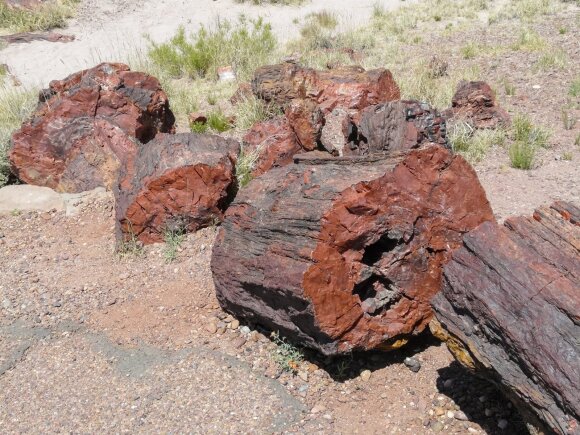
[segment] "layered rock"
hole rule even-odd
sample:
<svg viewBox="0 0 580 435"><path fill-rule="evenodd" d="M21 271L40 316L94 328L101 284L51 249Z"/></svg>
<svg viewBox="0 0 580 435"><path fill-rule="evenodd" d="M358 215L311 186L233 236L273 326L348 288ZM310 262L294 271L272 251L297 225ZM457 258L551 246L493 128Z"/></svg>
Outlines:
<svg viewBox="0 0 580 435"><path fill-rule="evenodd" d="M507 219L503 227L488 221L464 237L463 247L455 252L451 261L445 267L442 291L432 300L437 319L432 324L432 330L445 341L460 362L500 386L539 433L576 434L580 432L580 292L580 209L569 203L558 202L549 207L541 207L530 217L518 217Z"/></svg>
<svg viewBox="0 0 580 435"><path fill-rule="evenodd" d="M218 136L189 133L191 134L160 134L145 147L140 148L132 164L124 166L120 173L119 181L114 190L116 200L117 238L119 242L134 238L145 244L162 241L166 231L195 231L206 226L219 223L236 187L235 166L241 148L236 141Z"/></svg>
<svg viewBox="0 0 580 435"><path fill-rule="evenodd" d="M100 64L94 68L76 73L63 80L51 82L49 88L40 93L38 106L31 119L13 134L10 155L11 170L25 183L50 187L60 192L78 192L102 186L112 188L120 167L133 159L138 148L155 137L158 132L172 132L174 119L169 107L168 100L157 79L144 73L130 71L125 64Z"/></svg>
<svg viewBox="0 0 580 435"><path fill-rule="evenodd" d="M478 129L495 128L501 127L509 124L510 120L509 116L505 110L498 106L494 93L490 86L486 83L481 81L471 81L473 82L462 81L458 86L458 88L452 100L452 107L446 111L446 117L451 118L468 121L473 127Z"/></svg>
<svg viewBox="0 0 580 435"><path fill-rule="evenodd" d="M441 268L454 248L460 245L462 234L493 218L489 204L473 170L461 157L452 155L443 147L432 146L395 157L376 156L329 158L318 152L302 154L296 159L297 163L274 169L253 180L242 190L228 210L214 248L211 265L219 301L225 309L250 322L262 324L329 355L357 350L399 347L409 336L421 332L432 318L430 299L440 288Z"/></svg>

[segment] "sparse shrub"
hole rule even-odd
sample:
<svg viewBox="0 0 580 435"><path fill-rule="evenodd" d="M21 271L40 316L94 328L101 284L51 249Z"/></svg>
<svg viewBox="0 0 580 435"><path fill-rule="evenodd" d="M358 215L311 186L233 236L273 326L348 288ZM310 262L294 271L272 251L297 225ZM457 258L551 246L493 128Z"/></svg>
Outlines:
<svg viewBox="0 0 580 435"><path fill-rule="evenodd" d="M273 341L277 347L273 352L273 360L279 365L282 370L293 373L297 372L300 365L304 359L304 355L300 349L288 342L285 338L281 337L278 332L271 333L271 336Z"/></svg>
<svg viewBox="0 0 580 435"><path fill-rule="evenodd" d="M116 248L116 252L119 257L123 259L128 258L139 258L144 256L145 254L144 248L142 242L138 240L131 226L131 230L128 238L125 238L122 242L118 244Z"/></svg>
<svg viewBox="0 0 580 435"><path fill-rule="evenodd" d="M277 113L274 107L270 107L261 100L256 98L252 95L237 103L235 109L236 113L235 118L235 127L239 130L247 130L256 123L272 117Z"/></svg>
<svg viewBox="0 0 580 435"><path fill-rule="evenodd" d="M541 127L535 126L527 116L521 115L513 117L512 123L512 127L514 139L517 142L524 142L535 148L540 147L547 148L548 144L548 140L550 135L548 131Z"/></svg>
<svg viewBox="0 0 580 435"><path fill-rule="evenodd" d="M546 41L536 32L534 30L527 28L523 28L520 32L517 40L511 45L512 49L516 50L535 51L540 51L545 49L547 45Z"/></svg>
<svg viewBox="0 0 580 435"><path fill-rule="evenodd" d="M237 161L236 168L236 176L240 187L245 187L252 179L252 172L255 164L259 156L259 151L248 152L243 148L242 151Z"/></svg>
<svg viewBox="0 0 580 435"><path fill-rule="evenodd" d="M503 78L502 82L504 89L505 94L509 96L514 96L516 93L516 89L514 84L510 82L507 78Z"/></svg>
<svg viewBox="0 0 580 435"><path fill-rule="evenodd" d="M54 28L64 27L66 23L66 19L73 15L80 0L51 0L33 9L11 8L7 6L6 2L2 0L0 3L0 29L7 29L14 32L45 31Z"/></svg>
<svg viewBox="0 0 580 435"><path fill-rule="evenodd" d="M510 160L511 166L518 169L522 169L527 170L532 168L535 158L536 148L534 145L527 142L520 141L516 141L510 146L509 153Z"/></svg>
<svg viewBox="0 0 580 435"><path fill-rule="evenodd" d="M559 34L563 35L567 33L567 31L568 31L566 27L559 27L558 32L559 30Z"/></svg>
<svg viewBox="0 0 580 435"><path fill-rule="evenodd" d="M333 29L337 27L338 23L338 19L335 13L328 11L321 11L314 13L310 14L307 18L313 22L326 29Z"/></svg>
<svg viewBox="0 0 580 435"><path fill-rule="evenodd" d="M209 127L206 122L201 122L198 121L190 123L190 130L195 133L199 133L202 134L207 132L209 128Z"/></svg>
<svg viewBox="0 0 580 435"><path fill-rule="evenodd" d="M575 125L577 120L575 116L570 114L569 110L563 109L562 110L562 117L563 125L565 130L571 130L573 129Z"/></svg>
<svg viewBox="0 0 580 435"><path fill-rule="evenodd" d="M571 161L573 158L573 153L571 152L564 152L562 156L563 160L567 161Z"/></svg>
<svg viewBox="0 0 580 435"><path fill-rule="evenodd" d="M261 19L251 20L241 18L235 25L228 21L217 21L213 28L202 27L199 31L188 38L183 27L179 28L176 34L169 42L161 44L151 43L149 55L153 62L173 77L187 76L191 78L204 77L216 77L218 68L227 65L232 65L238 76L243 79L249 77L258 65L266 64L276 45L276 40L269 25Z"/></svg>
<svg viewBox="0 0 580 435"><path fill-rule="evenodd" d="M13 88L0 84L0 187L4 186L8 181L10 172L8 157L8 153L10 145L10 139L12 132L20 127L22 123L30 114L34 109L38 94L36 90L25 90L18 88Z"/></svg>
<svg viewBox="0 0 580 435"><path fill-rule="evenodd" d="M460 122L450 127L449 139L454 151L459 153L467 159L471 163L477 163L482 160L493 146L503 146L506 138L506 132L502 129L494 129L476 130L468 122Z"/></svg>
<svg viewBox="0 0 580 435"><path fill-rule="evenodd" d="M469 42L460 49L461 53L464 59L472 59L476 57L478 52L478 48L476 44L472 42Z"/></svg>
<svg viewBox="0 0 580 435"><path fill-rule="evenodd" d="M542 54L539 60L534 65L535 70L542 70L559 69L564 68L567 64L567 56L565 52L561 50L549 50Z"/></svg>
<svg viewBox="0 0 580 435"><path fill-rule="evenodd" d="M575 97L580 97L580 76L577 76L571 83L568 92L570 96Z"/></svg>
<svg viewBox="0 0 580 435"><path fill-rule="evenodd" d="M176 259L178 250L185 239L186 233L185 228L178 228L176 229L168 228L164 230L163 237L165 244L163 252L164 257L166 262L169 263L173 262Z"/></svg>
<svg viewBox="0 0 580 435"><path fill-rule="evenodd" d="M214 111L210 112L207 118L207 125L213 130L219 133L225 132L233 127L227 117L220 111Z"/></svg>

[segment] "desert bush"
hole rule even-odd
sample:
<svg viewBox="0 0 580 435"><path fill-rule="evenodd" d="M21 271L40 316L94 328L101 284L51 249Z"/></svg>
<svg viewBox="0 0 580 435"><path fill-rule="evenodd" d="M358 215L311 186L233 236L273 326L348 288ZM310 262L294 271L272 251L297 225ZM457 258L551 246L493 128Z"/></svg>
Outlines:
<svg viewBox="0 0 580 435"><path fill-rule="evenodd" d="M304 359L304 356L301 350L289 342L284 337L280 337L279 333L276 332L271 335L273 341L276 345L276 348L273 352L273 360L279 365L282 370L294 373L297 372L300 365Z"/></svg>
<svg viewBox="0 0 580 435"><path fill-rule="evenodd" d="M471 163L477 163L484 159L489 150L494 146L503 146L506 139L506 132L502 129L494 129L476 130L468 123L464 122L460 122L450 127L449 139L454 151L460 154L464 157Z"/></svg>
<svg viewBox="0 0 580 435"><path fill-rule="evenodd" d="M167 43L157 44L152 42L149 55L153 62L170 76L176 78L185 76L190 78L209 77L217 77L217 68L231 65L242 80L251 76L255 68L268 62L276 45L276 41L269 24L264 23L263 19L251 20L240 18L239 22L233 23L223 20L217 20L214 26L209 28L203 27L198 31L188 37L183 27L179 28L175 36Z"/></svg>
<svg viewBox="0 0 580 435"><path fill-rule="evenodd" d="M526 115L518 115L513 118L512 123L513 139L517 142L524 142L529 144L535 148L541 147L546 149L548 146L548 141L550 134L547 130L542 127L534 125L532 121Z"/></svg>
<svg viewBox="0 0 580 435"><path fill-rule="evenodd" d="M539 71L543 71L555 69L561 69L567 66L568 60L566 53L562 50L550 49L545 51L534 65L534 70Z"/></svg>
<svg viewBox="0 0 580 435"><path fill-rule="evenodd" d="M22 123L30 114L34 108L37 100L37 91L33 90L23 90L6 86L0 84L0 187L6 184L8 180L10 171L9 169L8 154L10 143L10 138L13 131L19 128Z"/></svg>
<svg viewBox="0 0 580 435"><path fill-rule="evenodd" d="M527 142L519 141L515 141L510 147L509 151L510 163L513 168L522 169L527 170L532 168L535 159L536 149L533 145Z"/></svg>
<svg viewBox="0 0 580 435"><path fill-rule="evenodd" d="M527 27L520 30L517 40L510 46L513 50L536 51L541 51L547 48L547 44L545 40L535 31Z"/></svg>
<svg viewBox="0 0 580 435"><path fill-rule="evenodd" d="M14 32L43 31L55 28L65 27L66 19L73 15L80 0L54 0L47 2L43 5L31 10L18 8L11 8L2 0L0 3L0 29L7 29Z"/></svg>
<svg viewBox="0 0 580 435"><path fill-rule="evenodd" d="M569 91L568 92L570 96L575 97L580 97L580 76L577 76L571 83L569 87Z"/></svg>

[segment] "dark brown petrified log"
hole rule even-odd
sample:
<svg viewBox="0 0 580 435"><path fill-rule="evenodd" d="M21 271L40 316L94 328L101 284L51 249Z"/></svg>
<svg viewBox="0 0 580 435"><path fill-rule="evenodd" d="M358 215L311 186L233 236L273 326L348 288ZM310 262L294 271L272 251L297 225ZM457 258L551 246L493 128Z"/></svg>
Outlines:
<svg viewBox="0 0 580 435"><path fill-rule="evenodd" d="M503 227L488 221L465 236L462 248L456 251L444 270L444 283L442 291L432 300L437 320L433 320L431 327L435 334L444 339L459 361L501 386L535 428L543 433L580 434L580 209L569 203L557 202L551 206L538 209L532 217L516 217L508 219Z"/></svg>
<svg viewBox="0 0 580 435"><path fill-rule="evenodd" d="M281 332L303 344L331 355L357 349L393 348L403 345L409 336L421 332L432 318L430 299L440 288L441 268L454 248L460 245L462 235L485 221L493 220L492 211L474 170L460 157L439 146L431 146L391 158L383 156L326 158L317 152L297 156L297 163L273 169L254 180L242 190L228 209L213 252L212 266L218 299L224 308L242 318Z"/></svg>
<svg viewBox="0 0 580 435"><path fill-rule="evenodd" d="M235 166L240 150L239 144L233 140L211 135L192 134L161 134L144 147L140 148L134 161L122 168L118 184L114 190L116 199L117 231L117 240L122 241L134 237L146 244L162 241L165 231L195 231L201 228L220 221L236 187Z"/></svg>
<svg viewBox="0 0 580 435"><path fill-rule="evenodd" d="M102 186L111 189L117 178L119 167L131 161L140 145L149 141L159 132L170 132L173 128L174 117L169 109L167 97L156 78L143 73L130 71L126 65L105 63L88 70L78 72L61 81L52 81L49 88L41 92L37 109L30 120L24 123L20 129L13 134L10 154L11 170L25 183L45 186L64 192L78 192Z"/></svg>

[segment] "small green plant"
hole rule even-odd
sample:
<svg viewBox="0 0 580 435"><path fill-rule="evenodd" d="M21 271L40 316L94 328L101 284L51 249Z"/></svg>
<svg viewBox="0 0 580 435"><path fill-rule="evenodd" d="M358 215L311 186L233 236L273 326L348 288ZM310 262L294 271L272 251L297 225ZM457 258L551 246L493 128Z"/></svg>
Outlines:
<svg viewBox="0 0 580 435"><path fill-rule="evenodd" d="M205 122L196 121L191 123L190 124L190 130L195 133L199 133L202 134L207 132L209 128L208 124Z"/></svg>
<svg viewBox="0 0 580 435"><path fill-rule="evenodd" d="M536 147L527 142L517 141L510 146L509 152L510 162L512 167L514 168L527 170L532 168L535 159Z"/></svg>
<svg viewBox="0 0 580 435"><path fill-rule="evenodd" d="M510 82L507 78L505 78L502 80L503 88L504 86L504 91L507 96L514 96L516 93L516 88L514 84Z"/></svg>
<svg viewBox="0 0 580 435"><path fill-rule="evenodd" d="M502 129L496 129L476 130L468 122L460 122L450 127L449 139L454 151L459 153L471 163L476 163L481 161L486 155L489 150L494 146L503 146L506 138L506 132Z"/></svg>
<svg viewBox="0 0 580 435"><path fill-rule="evenodd" d="M164 257L166 262L169 263L173 262L177 258L177 253L186 236L186 232L184 228L181 227L176 229L166 228L163 233L163 237L165 244L163 252Z"/></svg>
<svg viewBox="0 0 580 435"><path fill-rule="evenodd" d="M264 103L261 99L257 99L252 95L237 103L235 109L235 127L239 130L246 130L253 126L257 122L263 121L276 115L278 112L275 108Z"/></svg>
<svg viewBox="0 0 580 435"><path fill-rule="evenodd" d="M510 47L515 50L534 51L540 51L544 50L547 46L546 41L535 31L531 29L527 28L523 28L520 32L517 40Z"/></svg>
<svg viewBox="0 0 580 435"><path fill-rule="evenodd" d="M208 94L206 99L208 103L209 104L213 106L217 104L217 97L213 92Z"/></svg>
<svg viewBox="0 0 580 435"><path fill-rule="evenodd" d="M573 158L573 153L571 152L564 152L562 156L563 160L567 161L571 161Z"/></svg>
<svg viewBox="0 0 580 435"><path fill-rule="evenodd" d="M45 31L54 28L64 27L66 23L66 19L73 15L80 0L54 0L48 1L39 6L32 9L18 8L9 7L4 0L0 1L0 29L6 29L13 32Z"/></svg>
<svg viewBox="0 0 580 435"><path fill-rule="evenodd" d="M213 130L219 133L225 132L233 127L227 117L220 111L216 111L210 112L207 118L207 125Z"/></svg>
<svg viewBox="0 0 580 435"><path fill-rule="evenodd" d="M523 115L516 115L512 121L512 126L514 141L519 142L524 142L535 148L539 147L546 148L548 145L548 140L550 135L548 131L541 127L535 126L527 116Z"/></svg>
<svg viewBox="0 0 580 435"><path fill-rule="evenodd" d="M565 52L561 50L552 50L544 52L535 64L533 68L537 71L540 70L544 71L554 69L561 69L566 66L568 61L567 56Z"/></svg>
<svg viewBox="0 0 580 435"><path fill-rule="evenodd" d="M580 97L580 76L577 76L571 83L568 92L570 96L575 97Z"/></svg>
<svg viewBox="0 0 580 435"><path fill-rule="evenodd" d="M478 47L475 43L471 42L468 42L467 44L463 46L460 50L462 55L464 59L472 59L476 57L478 52Z"/></svg>
<svg viewBox="0 0 580 435"><path fill-rule="evenodd" d="M243 149L237 161L236 168L236 174L239 186L244 188L252 179L252 172L257 161L259 157L259 149L252 152Z"/></svg>
<svg viewBox="0 0 580 435"><path fill-rule="evenodd" d="M558 32L559 30L559 34L563 35L567 33L568 31L566 27L559 27Z"/></svg>
<svg viewBox="0 0 580 435"><path fill-rule="evenodd" d="M217 77L217 68L229 65L233 67L239 78L244 79L249 78L257 66L265 64L271 56L276 46L276 40L269 24L264 23L263 19L249 20L242 17L237 23L233 24L228 21L218 20L212 28L203 27L196 33L188 37L183 27L179 28L176 34L169 42L161 44L152 43L148 54L154 63L173 77L187 76L191 78L202 77Z"/></svg>
<svg viewBox="0 0 580 435"><path fill-rule="evenodd" d="M565 130L572 130L574 127L576 123L577 119L574 115L571 115L569 111L565 109L562 109L562 117L563 125Z"/></svg>
<svg viewBox="0 0 580 435"><path fill-rule="evenodd" d="M301 350L297 347L288 342L285 338L281 337L278 332L273 332L271 335L273 341L277 347L273 353L273 360L279 365L282 370L293 373L297 372L300 365L304 359L304 356Z"/></svg>
<svg viewBox="0 0 580 435"><path fill-rule="evenodd" d="M128 258L138 258L143 257L145 253L143 245L138 239L132 228L131 222L129 225L130 230L129 233L122 242L119 243L116 248L116 252L119 257L123 259Z"/></svg>

